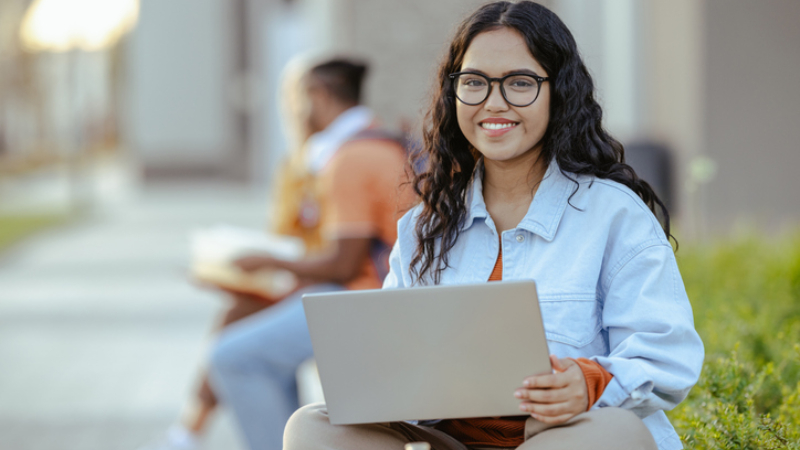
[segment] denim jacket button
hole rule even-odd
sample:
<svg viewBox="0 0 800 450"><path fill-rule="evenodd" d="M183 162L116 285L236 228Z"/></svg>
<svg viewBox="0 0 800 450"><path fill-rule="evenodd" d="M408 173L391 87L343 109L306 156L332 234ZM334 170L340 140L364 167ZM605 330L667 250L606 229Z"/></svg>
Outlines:
<svg viewBox="0 0 800 450"><path fill-rule="evenodd" d="M516 237L516 241L521 243L524 242L525 238L523 235L517 235Z"/></svg>

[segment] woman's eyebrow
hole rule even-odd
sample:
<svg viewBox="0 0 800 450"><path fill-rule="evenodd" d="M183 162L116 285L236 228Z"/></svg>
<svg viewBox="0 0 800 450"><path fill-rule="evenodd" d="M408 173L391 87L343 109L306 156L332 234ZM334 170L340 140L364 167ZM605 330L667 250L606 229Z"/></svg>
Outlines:
<svg viewBox="0 0 800 450"><path fill-rule="evenodd" d="M528 69L515 69L504 72L501 76L505 76L509 74L525 74L537 76L539 74L532 70ZM466 67L467 68L462 68L461 72L471 72L478 73L482 75L488 76L486 73L478 69Z"/></svg>
<svg viewBox="0 0 800 450"><path fill-rule="evenodd" d="M518 69L509 71L503 73L502 76L505 76L509 74L526 74L538 76L538 75L535 71L528 69Z"/></svg>
<svg viewBox="0 0 800 450"><path fill-rule="evenodd" d="M480 70L468 67L461 69L461 72L472 72L484 75L486 75L486 73Z"/></svg>

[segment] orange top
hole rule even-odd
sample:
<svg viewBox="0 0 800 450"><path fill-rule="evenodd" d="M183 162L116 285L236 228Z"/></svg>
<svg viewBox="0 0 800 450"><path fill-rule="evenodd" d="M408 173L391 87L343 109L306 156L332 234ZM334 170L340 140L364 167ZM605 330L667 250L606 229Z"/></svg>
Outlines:
<svg viewBox="0 0 800 450"><path fill-rule="evenodd" d="M440 421L435 427L468 446L515 447L522 445L524 441L525 422L529 415L498 418L453 419ZM587 410L595 403L611 380L612 375L596 362L583 358L573 359L582 370L587 384L589 399ZM501 281L503 268L502 259L502 245L496 263L488 281Z"/></svg>
<svg viewBox="0 0 800 450"><path fill-rule="evenodd" d="M345 143L319 174L318 189L320 200L320 224L325 237L329 239L356 238L374 238L384 244L386 258L397 237L397 220L412 206L415 197L407 178L405 150L396 142L388 139L361 139ZM357 276L344 285L349 289L376 289L382 287L382 280L372 259L366 258Z"/></svg>

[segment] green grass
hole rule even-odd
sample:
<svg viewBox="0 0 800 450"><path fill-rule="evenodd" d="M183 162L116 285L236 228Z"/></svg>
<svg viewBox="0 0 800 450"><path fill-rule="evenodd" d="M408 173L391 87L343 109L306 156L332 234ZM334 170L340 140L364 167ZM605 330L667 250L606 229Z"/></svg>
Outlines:
<svg viewBox="0 0 800 450"><path fill-rule="evenodd" d="M753 237L696 248L682 248L678 253L679 265L694 309L696 326L706 346L706 360L700 380L687 399L668 414L688 449L800 449L800 234L771 241Z"/></svg>
<svg viewBox="0 0 800 450"><path fill-rule="evenodd" d="M52 214L5 215L0 215L0 252L4 251L14 244L31 235L37 232L50 227L61 224L67 221L67 216L63 214L57 214Z"/></svg>

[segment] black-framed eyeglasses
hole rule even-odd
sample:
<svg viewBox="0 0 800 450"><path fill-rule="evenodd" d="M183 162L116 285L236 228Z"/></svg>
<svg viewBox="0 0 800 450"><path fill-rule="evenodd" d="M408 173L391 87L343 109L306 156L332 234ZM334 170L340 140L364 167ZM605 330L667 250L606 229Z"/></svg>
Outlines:
<svg viewBox="0 0 800 450"><path fill-rule="evenodd" d="M490 96L493 82L499 83L502 96L507 103L516 107L525 107L534 103L539 95L542 83L550 78L524 73L512 73L500 78L494 78L475 72L457 72L449 75L453 85L453 89L458 100L467 105L474 106L481 104Z"/></svg>

